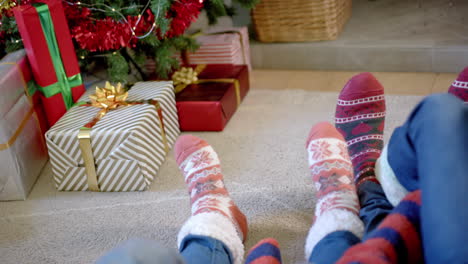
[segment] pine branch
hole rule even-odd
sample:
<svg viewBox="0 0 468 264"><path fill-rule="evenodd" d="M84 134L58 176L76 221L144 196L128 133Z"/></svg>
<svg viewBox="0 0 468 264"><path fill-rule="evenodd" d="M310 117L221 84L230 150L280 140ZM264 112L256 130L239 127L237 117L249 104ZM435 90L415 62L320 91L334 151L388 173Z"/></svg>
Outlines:
<svg viewBox="0 0 468 264"><path fill-rule="evenodd" d="M243 7L249 9L251 9L255 7L255 5L256 5L261 1L259 0L234 0L237 2Z"/></svg>
<svg viewBox="0 0 468 264"><path fill-rule="evenodd" d="M166 18L167 12L169 11L171 4L171 0L151 0L151 10L153 13L155 17L155 21L158 26L161 33L161 36L164 36L169 29L170 21L170 20Z"/></svg>
<svg viewBox="0 0 468 264"><path fill-rule="evenodd" d="M107 57L108 71L109 77L111 82L120 82L125 83L127 80L128 75L129 71L129 67L128 63L125 59L120 53L120 52L115 53L117 54L112 54L108 56Z"/></svg>

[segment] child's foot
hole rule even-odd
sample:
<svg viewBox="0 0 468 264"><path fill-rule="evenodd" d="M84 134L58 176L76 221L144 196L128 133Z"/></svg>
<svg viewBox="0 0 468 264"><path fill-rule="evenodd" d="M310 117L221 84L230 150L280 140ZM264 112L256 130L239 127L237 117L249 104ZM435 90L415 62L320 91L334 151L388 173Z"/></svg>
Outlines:
<svg viewBox="0 0 468 264"><path fill-rule="evenodd" d="M359 203L353 179L353 167L349 157L346 143L340 133L330 123L324 122L316 125L312 128L307 141L308 161L316 191L317 204L315 210L315 221L310 230L306 243L306 258L308 260L316 244L327 235L338 230L348 231L361 238L363 231L363 225L359 217Z"/></svg>
<svg viewBox="0 0 468 264"><path fill-rule="evenodd" d="M262 240L255 245L249 252L246 259L245 264L282 264L280 249L279 248L279 243L275 239L271 238L267 238Z"/></svg>
<svg viewBox="0 0 468 264"><path fill-rule="evenodd" d="M246 217L235 204L229 195L224 185L222 172L221 174L220 162L216 153L213 149L206 141L191 135L180 136L175 145L175 156L177 163L185 178L191 200L191 206L192 216L182 228L179 234L179 246L182 239L187 235L200 235L212 237L221 241L228 246L235 259L235 263L239 263L242 259L243 255L243 247L242 242L245 241L248 229Z"/></svg>
<svg viewBox="0 0 468 264"><path fill-rule="evenodd" d="M383 148L383 134L384 128L386 107L385 106L384 89L372 74L368 73L362 73L350 79L340 93L336 109L335 124L338 130L346 140L349 152L354 169L354 180L357 186L367 180L376 181L374 169L376 161L379 157Z"/></svg>
<svg viewBox="0 0 468 264"><path fill-rule="evenodd" d="M466 67L458 76L456 80L453 82L448 91L450 93L458 97L464 101L464 102L468 102L468 67Z"/></svg>

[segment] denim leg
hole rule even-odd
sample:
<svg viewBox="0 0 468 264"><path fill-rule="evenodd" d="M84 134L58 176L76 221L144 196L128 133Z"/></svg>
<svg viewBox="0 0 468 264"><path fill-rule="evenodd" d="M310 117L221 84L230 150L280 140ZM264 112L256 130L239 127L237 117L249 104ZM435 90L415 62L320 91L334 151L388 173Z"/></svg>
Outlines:
<svg viewBox="0 0 468 264"><path fill-rule="evenodd" d="M309 259L309 262L315 264L330 264L335 263L339 259L340 259L346 250L356 244L362 242L359 238L349 231L336 231L327 235L315 246Z"/></svg>
<svg viewBox="0 0 468 264"><path fill-rule="evenodd" d="M155 241L140 239L132 239L123 243L110 251L96 261L96 264L152 264L156 263L175 264L182 264L184 263L183 259L177 251L176 249L170 249Z"/></svg>
<svg viewBox="0 0 468 264"><path fill-rule="evenodd" d="M230 250L226 246L225 244L218 240L210 237L205 236L193 235L187 235L183 240L180 247L180 252L182 256L185 260L186 264L229 264L233 263L233 261Z"/></svg>
<svg viewBox="0 0 468 264"><path fill-rule="evenodd" d="M468 259L468 251L466 247L468 243L468 114L468 106L451 94L440 94L427 97L416 108L403 126L395 130L388 147L388 161L400 183L409 191L421 188L422 194L421 221L422 237L425 259L427 263L462 263Z"/></svg>
<svg viewBox="0 0 468 264"><path fill-rule="evenodd" d="M369 233L377 227L380 223L393 209L393 207L387 199L381 185L372 181L364 181L358 188L358 195L360 202L361 207L359 215L364 224L365 228L365 235Z"/></svg>

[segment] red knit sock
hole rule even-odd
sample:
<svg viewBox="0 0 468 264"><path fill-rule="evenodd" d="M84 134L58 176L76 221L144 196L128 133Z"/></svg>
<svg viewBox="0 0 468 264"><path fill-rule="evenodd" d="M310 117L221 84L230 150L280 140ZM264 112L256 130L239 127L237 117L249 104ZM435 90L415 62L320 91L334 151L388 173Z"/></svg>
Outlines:
<svg viewBox="0 0 468 264"><path fill-rule="evenodd" d="M346 143L340 133L329 122L320 123L313 127L307 141L308 159L313 181L315 185L317 201L315 211L315 220L309 232L306 242L305 251L307 261L308 260L315 246L322 239L327 235L338 230L347 230L359 237L362 236L364 227L358 215L359 211L359 203L353 179L353 167L349 157Z"/></svg>
<svg viewBox="0 0 468 264"><path fill-rule="evenodd" d="M464 101L464 102L468 102L468 67L466 67L458 76L456 80L453 82L448 91L450 93L458 97Z"/></svg>
<svg viewBox="0 0 468 264"><path fill-rule="evenodd" d="M355 181L358 187L365 180L376 181L374 169L376 161L379 157L383 148L383 134L384 128L386 107L385 106L384 89L372 74L368 73L362 73L350 79L340 93L336 109L335 122L337 128L346 140L348 147L350 156L354 167Z"/></svg>
<svg viewBox="0 0 468 264"><path fill-rule="evenodd" d="M245 264L282 264L280 249L279 244L275 239L271 238L267 238L262 240L255 245L249 252L246 259Z"/></svg>
<svg viewBox="0 0 468 264"><path fill-rule="evenodd" d="M307 141L308 159L313 181L317 190L316 193L317 203L315 216L318 217L328 210L339 209L349 210L357 215L359 212L359 205L355 187L353 180L353 168L349 157L346 143L340 133L329 122L322 122L314 126L311 130Z"/></svg>
<svg viewBox="0 0 468 264"><path fill-rule="evenodd" d="M222 172L221 174L220 162L216 153L210 145L206 141L191 135L180 136L175 145L175 154L177 163L184 175L191 200L192 212L192 216L204 213L217 213L222 215L229 219L234 225L241 239L245 241L248 229L246 217L235 204L229 195L224 185Z"/></svg>

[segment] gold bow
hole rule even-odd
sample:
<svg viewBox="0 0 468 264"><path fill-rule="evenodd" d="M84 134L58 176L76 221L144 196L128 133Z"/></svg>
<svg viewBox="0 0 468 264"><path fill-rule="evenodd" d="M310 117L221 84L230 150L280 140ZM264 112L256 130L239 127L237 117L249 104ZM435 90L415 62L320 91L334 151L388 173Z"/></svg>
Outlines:
<svg viewBox="0 0 468 264"><path fill-rule="evenodd" d="M241 102L240 88L240 84L238 80L233 78L206 79L198 79L198 74L202 72L206 68L207 64L201 64L197 65L195 69L188 67L183 67L178 71L175 72L172 76L172 81L173 79L175 93L179 93L184 90L187 86L193 84L210 83L230 83L234 84L237 105L239 106Z"/></svg>
<svg viewBox="0 0 468 264"><path fill-rule="evenodd" d="M148 103L154 105L158 113L158 115L161 134L166 153L170 150L167 141L165 133L162 114L162 110L158 101L152 100L137 102L127 102L128 94L119 82L115 87L108 82L107 81L104 88L96 87L96 93L89 96L91 103L89 104L84 104L81 106L93 106L101 109L95 117L88 123L82 127L80 129L78 136L79 144L84 162L87 177L88 189L91 191L100 191L97 179L97 175L95 165L94 156L92 152L91 139L91 130L93 126L111 110L114 110L121 106L135 105L144 103Z"/></svg>

